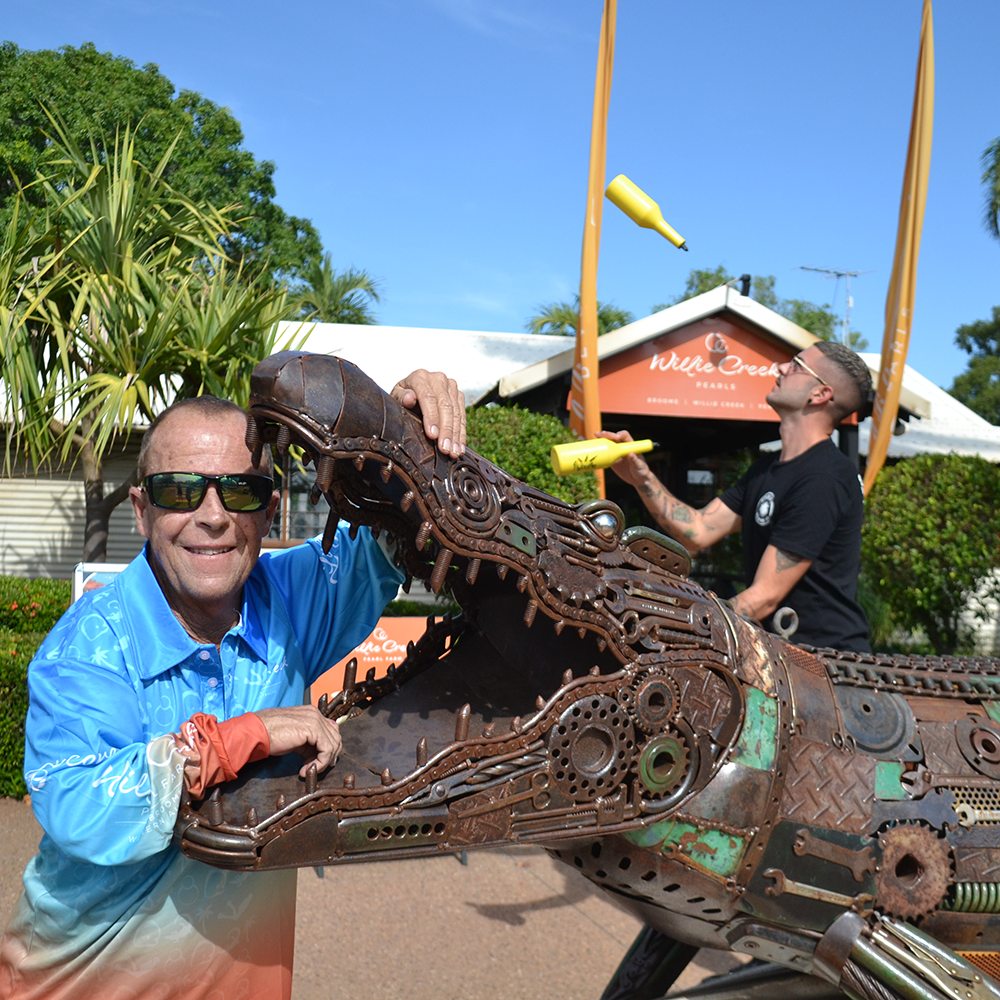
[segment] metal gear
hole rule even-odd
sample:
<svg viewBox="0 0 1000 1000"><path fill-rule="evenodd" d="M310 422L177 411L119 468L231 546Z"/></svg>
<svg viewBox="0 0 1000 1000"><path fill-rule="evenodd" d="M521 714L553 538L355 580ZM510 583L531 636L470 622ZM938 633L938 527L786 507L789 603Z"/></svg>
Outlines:
<svg viewBox="0 0 1000 1000"><path fill-rule="evenodd" d="M644 798L657 799L669 795L682 784L691 766L691 749L683 734L675 730L670 730L666 733L651 738L643 748L638 761L638 774L643 787Z"/></svg>
<svg viewBox="0 0 1000 1000"><path fill-rule="evenodd" d="M635 755L635 737L632 723L617 701L610 696L595 694L581 698L566 709L548 735L550 770L556 785L577 802L584 802L607 795L617 787L625 777Z"/></svg>
<svg viewBox="0 0 1000 1000"><path fill-rule="evenodd" d="M932 829L916 824L903 824L886 829L879 837L882 859L875 877L876 891L875 904L888 914L905 919L914 919L934 910L946 894L952 877L952 862L950 848L947 841L940 839Z"/></svg>
<svg viewBox="0 0 1000 1000"><path fill-rule="evenodd" d="M680 689L675 679L669 675L657 673L653 674L647 670L639 673L632 685L622 688L619 692L619 701L624 705L636 727L650 736L665 731L680 707Z"/></svg>

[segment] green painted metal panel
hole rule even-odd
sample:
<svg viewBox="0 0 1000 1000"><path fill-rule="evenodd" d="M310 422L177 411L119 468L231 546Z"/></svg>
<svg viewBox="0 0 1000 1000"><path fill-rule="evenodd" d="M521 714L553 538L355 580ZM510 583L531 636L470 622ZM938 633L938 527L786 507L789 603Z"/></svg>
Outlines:
<svg viewBox="0 0 1000 1000"><path fill-rule="evenodd" d="M875 797L880 800L902 800L908 797L901 783L901 776L903 772L903 763L891 761L877 761L875 775Z"/></svg>
<svg viewBox="0 0 1000 1000"><path fill-rule="evenodd" d="M778 741L777 732L777 701L756 688L747 686L746 716L739 740L730 756L729 760L760 770L771 770L774 766L776 758Z"/></svg>
<svg viewBox="0 0 1000 1000"><path fill-rule="evenodd" d="M711 828L700 829L689 823L665 819L649 827L624 834L626 838L638 845L649 847L660 843L662 852L683 854L705 869L727 876L734 874L739 865L746 847L745 838Z"/></svg>

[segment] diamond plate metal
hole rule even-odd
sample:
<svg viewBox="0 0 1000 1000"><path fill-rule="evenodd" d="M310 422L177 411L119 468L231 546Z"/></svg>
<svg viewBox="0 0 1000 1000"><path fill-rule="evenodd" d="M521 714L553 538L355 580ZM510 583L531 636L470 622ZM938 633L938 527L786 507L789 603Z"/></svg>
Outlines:
<svg viewBox="0 0 1000 1000"><path fill-rule="evenodd" d="M791 741L788 766L789 770L778 812L782 819L822 826L846 832L867 834L874 796L875 760L870 757L842 752L832 747L793 736Z"/></svg>

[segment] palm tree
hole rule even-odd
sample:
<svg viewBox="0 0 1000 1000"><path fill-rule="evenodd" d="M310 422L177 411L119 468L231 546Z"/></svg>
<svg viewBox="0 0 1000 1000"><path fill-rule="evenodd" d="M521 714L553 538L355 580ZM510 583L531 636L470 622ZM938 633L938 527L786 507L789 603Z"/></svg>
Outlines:
<svg viewBox="0 0 1000 1000"><path fill-rule="evenodd" d="M986 202L984 208L984 223L988 231L995 237L1000 239L1000 136L989 144L983 154L981 160L984 170L982 180L986 188Z"/></svg>
<svg viewBox="0 0 1000 1000"><path fill-rule="evenodd" d="M366 271L352 267L343 272L337 272L333 266L331 253L323 254L322 261L313 259L305 269L305 283L294 290L290 300L290 315L308 321L332 323L375 324L375 317L370 307L370 302L380 302L379 282L371 277Z"/></svg>
<svg viewBox="0 0 1000 1000"><path fill-rule="evenodd" d="M572 304L565 302L557 302L539 307L538 314L530 318L526 324L526 329L533 334L547 334L569 336L575 336L578 330L579 318L579 297L577 293ZM598 336L629 324L635 319L634 315L609 303L598 302Z"/></svg>
<svg viewBox="0 0 1000 1000"><path fill-rule="evenodd" d="M36 468L53 458L82 466L86 508L84 561L104 560L110 511L127 496L130 481L105 494L101 460L117 437L127 438L138 419L151 420L158 408L176 396L203 391L205 378L184 375L217 367L213 391L228 396L231 381L245 378L247 351L270 353L264 324L272 340L280 294L269 285L231 281L217 240L236 226L230 210L197 204L174 190L162 179L172 150L151 170L135 160L134 133L128 129L100 154L92 142L90 160L55 122L58 138L38 182L46 201L33 223L29 244L45 275L28 283L35 289L18 322L3 323L0 347L0 377L6 390L7 460L20 453ZM198 341L205 328L193 324L194 303L208 311L226 335ZM0 289L0 303L11 297L9 277ZM254 334L243 344L244 326ZM225 303L226 317L216 315Z"/></svg>

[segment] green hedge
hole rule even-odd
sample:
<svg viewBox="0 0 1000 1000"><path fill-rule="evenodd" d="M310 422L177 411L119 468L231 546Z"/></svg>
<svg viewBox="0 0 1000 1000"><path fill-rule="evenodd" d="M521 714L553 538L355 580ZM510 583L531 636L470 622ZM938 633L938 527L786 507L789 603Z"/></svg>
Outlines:
<svg viewBox="0 0 1000 1000"><path fill-rule="evenodd" d="M51 629L69 605L71 597L71 585L69 581L54 579L24 579L13 577L0 577L0 628L17 632L46 632Z"/></svg>
<svg viewBox="0 0 1000 1000"><path fill-rule="evenodd" d="M514 406L489 406L467 409L467 434L470 447L514 476L532 486L570 503L576 503L597 498L597 477L591 472L560 476L553 472L550 461L550 452L553 445L575 441L574 435L553 416L537 413Z"/></svg>
<svg viewBox="0 0 1000 1000"><path fill-rule="evenodd" d="M0 577L0 796L21 797L27 792L22 776L24 751L24 724L28 706L27 666L39 645L70 603L72 585L65 580Z"/></svg>
<svg viewBox="0 0 1000 1000"><path fill-rule="evenodd" d="M45 637L47 632L16 632L9 629L0 629L0 796L23 797L27 790L22 776L24 753L24 725L28 707L27 670L28 663Z"/></svg>

